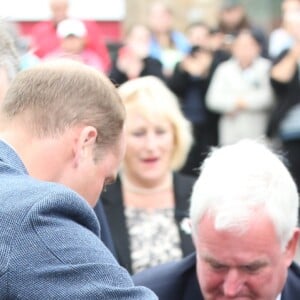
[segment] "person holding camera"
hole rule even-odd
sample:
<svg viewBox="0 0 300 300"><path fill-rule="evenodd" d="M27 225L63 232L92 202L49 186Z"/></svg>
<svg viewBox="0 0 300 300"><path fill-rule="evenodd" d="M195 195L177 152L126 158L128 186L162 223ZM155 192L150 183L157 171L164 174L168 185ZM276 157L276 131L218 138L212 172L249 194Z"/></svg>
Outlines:
<svg viewBox="0 0 300 300"><path fill-rule="evenodd" d="M217 129L218 115L209 111L206 106L204 99L213 73L219 63L227 59L228 55L221 51L213 51L210 46L210 29L206 24L198 22L190 25L187 29L187 33L191 46L190 53L181 60L176 66L173 75L168 79L168 84L175 94L180 98L182 109L186 117L192 122L194 139L194 144L191 150L187 161L182 170L184 174L197 175L197 171L207 152L210 146L217 145L218 141Z"/></svg>
<svg viewBox="0 0 300 300"><path fill-rule="evenodd" d="M221 145L231 144L243 138L264 138L269 117L274 101L273 93L270 82L269 76L271 65L270 61L261 56L261 49L258 37L254 31L246 29L241 31L236 37L232 45L232 55L231 59L221 64L217 69L211 81L206 97L206 101L208 108L220 114L219 127L219 136Z"/></svg>
<svg viewBox="0 0 300 300"><path fill-rule="evenodd" d="M109 75L112 81L120 85L126 82L126 81L140 77L152 75L164 80L162 65L160 61L150 56L149 50L151 37L149 29L145 25L137 23L133 25L127 30L125 38L124 43L120 48L114 61Z"/></svg>

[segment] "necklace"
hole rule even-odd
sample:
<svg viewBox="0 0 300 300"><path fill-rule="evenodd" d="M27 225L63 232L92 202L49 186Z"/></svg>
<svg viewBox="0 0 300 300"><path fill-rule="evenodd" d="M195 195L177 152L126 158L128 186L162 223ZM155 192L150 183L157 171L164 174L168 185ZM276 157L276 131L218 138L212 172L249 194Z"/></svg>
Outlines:
<svg viewBox="0 0 300 300"><path fill-rule="evenodd" d="M166 177L163 181L162 183L157 186L153 187L142 187L135 185L122 173L120 176L123 188L128 192L135 194L146 195L151 195L156 194L167 191L172 187L173 180L172 175L172 173L168 173Z"/></svg>

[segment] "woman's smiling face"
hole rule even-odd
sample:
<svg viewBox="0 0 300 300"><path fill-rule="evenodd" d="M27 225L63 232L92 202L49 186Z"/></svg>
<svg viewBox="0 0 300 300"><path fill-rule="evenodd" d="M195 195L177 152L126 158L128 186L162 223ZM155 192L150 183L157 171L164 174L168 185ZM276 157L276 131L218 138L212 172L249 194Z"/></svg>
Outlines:
<svg viewBox="0 0 300 300"><path fill-rule="evenodd" d="M159 182L171 169L171 162L174 151L174 131L171 122L155 111L153 113L146 116L139 112L138 108L134 109L128 110L126 128L127 146L124 163L124 170L131 178L137 181L152 182Z"/></svg>

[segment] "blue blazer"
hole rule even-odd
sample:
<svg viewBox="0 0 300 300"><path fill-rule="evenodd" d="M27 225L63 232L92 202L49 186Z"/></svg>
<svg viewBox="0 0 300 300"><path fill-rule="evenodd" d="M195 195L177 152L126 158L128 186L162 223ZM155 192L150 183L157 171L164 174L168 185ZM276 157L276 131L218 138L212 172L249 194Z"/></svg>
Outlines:
<svg viewBox="0 0 300 300"><path fill-rule="evenodd" d="M133 276L134 282L148 287L156 293L160 300L204 300L204 299L199 286L196 273L196 256L194 252L180 261L164 264L144 271ZM294 262L288 270L288 277L281 295L281 300L300 300L300 267Z"/></svg>
<svg viewBox="0 0 300 300"><path fill-rule="evenodd" d="M29 176L21 160L11 147L0 140L0 299L126 299L130 300L151 299L157 299L153 293L142 287L135 287L128 273L118 265L113 256L107 249L99 238L100 232L100 227L94 212L87 202L76 193L60 184L40 181Z"/></svg>

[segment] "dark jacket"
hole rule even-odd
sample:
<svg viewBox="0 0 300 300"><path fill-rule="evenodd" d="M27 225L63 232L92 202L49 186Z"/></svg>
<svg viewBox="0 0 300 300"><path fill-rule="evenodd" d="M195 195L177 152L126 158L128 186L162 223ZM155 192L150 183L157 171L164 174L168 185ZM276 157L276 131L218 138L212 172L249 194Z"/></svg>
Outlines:
<svg viewBox="0 0 300 300"><path fill-rule="evenodd" d="M213 59L210 67L207 76L203 77L197 76L192 76L187 72L181 68L181 64L179 62L175 67L175 69L172 75L167 81L169 87L179 98L181 103L182 109L185 115L188 119L194 123L206 123L217 124L218 119L219 115L215 113L208 110L205 103L205 98L212 76L219 64L225 61L229 58L229 54L228 54L223 51L215 51L213 54Z"/></svg>
<svg viewBox="0 0 300 300"><path fill-rule="evenodd" d="M271 116L267 132L268 136L276 136L281 122L292 107L299 103L300 103L300 97L299 99L300 91L300 87L299 72L296 66L295 72L292 77L290 81L286 83L280 82L272 78L271 79L271 83L275 93L276 97L276 104ZM290 50L284 50L274 62L274 66L278 63L288 54Z"/></svg>
<svg viewBox="0 0 300 300"><path fill-rule="evenodd" d="M100 236L100 237L102 241L105 245L111 252L114 256L116 256L116 252L115 251L113 242L107 219L106 215L105 214L103 206L100 199L98 202L97 206L95 208L95 212L99 221L100 225L100 231L101 229Z"/></svg>
<svg viewBox="0 0 300 300"><path fill-rule="evenodd" d="M136 285L142 285L147 287L156 293L160 300L205 300L200 290L196 273L196 257L194 253L178 262L173 262L161 265L144 271L133 276L134 281ZM288 277L281 295L281 300L300 300L300 267L294 262L288 270Z"/></svg>
<svg viewBox="0 0 300 300"><path fill-rule="evenodd" d="M113 185L108 186L107 190L101 195L101 199L107 218L110 228L118 261L124 267L132 274L132 265L130 253L130 244L124 211L123 199L120 180L119 177ZM175 217L180 236L181 243L181 247L184 257L194 251L194 247L192 242L191 235L186 233L181 226L181 221L188 217L189 199L192 191L192 187L195 181L193 177L183 175L175 173L173 177L175 200ZM97 212L97 205L95 209Z"/></svg>

